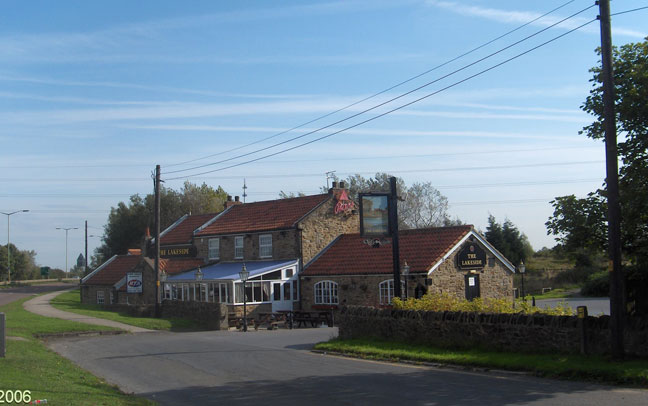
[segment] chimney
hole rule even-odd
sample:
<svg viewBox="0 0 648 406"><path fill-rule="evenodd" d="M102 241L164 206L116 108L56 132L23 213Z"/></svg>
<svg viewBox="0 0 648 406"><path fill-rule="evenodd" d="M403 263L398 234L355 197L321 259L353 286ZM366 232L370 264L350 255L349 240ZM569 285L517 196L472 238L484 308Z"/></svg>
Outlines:
<svg viewBox="0 0 648 406"><path fill-rule="evenodd" d="M337 181L333 181L332 184L332 189L337 189L338 185Z"/></svg>
<svg viewBox="0 0 648 406"><path fill-rule="evenodd" d="M242 204L241 200L240 202L239 196L235 196L234 201L232 201L232 196L228 195L227 198L227 200L224 205L224 209L226 209L232 206Z"/></svg>
<svg viewBox="0 0 648 406"><path fill-rule="evenodd" d="M339 188L341 189L345 189L345 185L346 186L344 181L340 181L339 184Z"/></svg>
<svg viewBox="0 0 648 406"><path fill-rule="evenodd" d="M138 256L142 254L141 249L128 249L128 254L126 255L136 255Z"/></svg>
<svg viewBox="0 0 648 406"><path fill-rule="evenodd" d="M235 196L235 202L241 202L239 200L239 196Z"/></svg>

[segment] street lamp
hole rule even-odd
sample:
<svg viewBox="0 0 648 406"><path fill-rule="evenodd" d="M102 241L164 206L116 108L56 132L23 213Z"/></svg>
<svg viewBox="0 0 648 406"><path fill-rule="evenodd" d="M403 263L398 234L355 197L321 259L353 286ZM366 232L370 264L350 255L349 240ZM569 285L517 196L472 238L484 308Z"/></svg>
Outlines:
<svg viewBox="0 0 648 406"><path fill-rule="evenodd" d="M406 300L408 297L408 278L410 270L410 268L405 259L402 269L402 273L404 277L405 281L405 292L404 296Z"/></svg>
<svg viewBox="0 0 648 406"><path fill-rule="evenodd" d="M60 230L65 230L66 234L66 250L65 248L66 260L65 273L68 274L69 274L68 269L68 234L69 230L73 230L78 229L78 227L64 228L58 227L55 229Z"/></svg>
<svg viewBox="0 0 648 406"><path fill-rule="evenodd" d="M526 301L525 297L524 284L524 280L525 266L523 262L520 262L520 264L518 267L518 269L521 275L521 292L523 300L524 301Z"/></svg>
<svg viewBox="0 0 648 406"><path fill-rule="evenodd" d="M9 213L5 213L3 212L1 213L7 216L7 266L8 280L8 284L12 283L11 282L10 263L10 220L10 216L17 213L23 212L27 212L30 210L20 210Z"/></svg>
<svg viewBox="0 0 648 406"><path fill-rule="evenodd" d="M248 279L249 275L249 273L246 268L245 264L243 264L242 267L241 271L239 273L240 278L243 283L243 290L244 306L243 331L247 333L247 312L246 307L247 303L246 290L246 283Z"/></svg>

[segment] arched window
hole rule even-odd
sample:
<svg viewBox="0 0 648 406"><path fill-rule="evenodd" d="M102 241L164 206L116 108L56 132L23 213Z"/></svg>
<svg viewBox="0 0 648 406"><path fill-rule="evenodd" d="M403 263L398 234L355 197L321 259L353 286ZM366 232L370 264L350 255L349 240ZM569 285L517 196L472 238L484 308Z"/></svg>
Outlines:
<svg viewBox="0 0 648 406"><path fill-rule="evenodd" d="M394 286L393 279L389 279L379 283L379 287L380 303L382 305L391 305L394 294ZM404 283L405 282L401 281L401 292L404 292Z"/></svg>
<svg viewBox="0 0 648 406"><path fill-rule="evenodd" d="M322 281L314 284L315 298L315 304L319 304L332 305L338 304L338 283L331 281Z"/></svg>

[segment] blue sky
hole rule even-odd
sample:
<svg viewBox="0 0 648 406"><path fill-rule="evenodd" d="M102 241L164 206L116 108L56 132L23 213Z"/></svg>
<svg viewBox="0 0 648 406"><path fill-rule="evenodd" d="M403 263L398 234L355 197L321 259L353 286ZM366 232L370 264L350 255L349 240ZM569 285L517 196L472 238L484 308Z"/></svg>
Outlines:
<svg viewBox="0 0 648 406"><path fill-rule="evenodd" d="M0 29L0 211L31 210L11 217L11 242L23 249L36 250L38 264L62 268L65 264L65 234L55 227L80 227L69 234L70 264L83 249L83 221L88 220L90 234L100 235L111 207L137 193L144 195L152 191L151 171L160 163L167 187L180 188L184 179L170 179L211 170L216 172L186 178L195 183L205 182L239 196L246 177L249 201L275 199L281 191L316 193L326 182L325 171L335 171L340 176L391 172L408 182L429 181L449 199L451 215L484 231L489 214L514 221L536 249L555 245L543 226L551 212L550 199L567 193L582 196L600 186L604 177L604 146L577 133L592 120L579 109L591 86L589 69L598 62L594 50L600 42L597 22L490 71L378 119L286 153L222 171L225 166L260 157L335 132L439 90L523 52L596 17L596 7L452 76L442 77L589 6L593 1L574 1L545 18L452 63L379 96L288 133L229 152L327 114L426 71L511 30L567 1L369 1L311 2L34 1L5 1ZM169 172L220 161L313 131L435 80L427 87L363 115L264 152L199 169L173 174ZM645 10L612 17L614 45L641 41L648 33ZM612 13L647 5L631 0L612 1ZM91 237L90 251L100 243L100 238ZM6 216L1 216L0 229L6 226Z"/></svg>

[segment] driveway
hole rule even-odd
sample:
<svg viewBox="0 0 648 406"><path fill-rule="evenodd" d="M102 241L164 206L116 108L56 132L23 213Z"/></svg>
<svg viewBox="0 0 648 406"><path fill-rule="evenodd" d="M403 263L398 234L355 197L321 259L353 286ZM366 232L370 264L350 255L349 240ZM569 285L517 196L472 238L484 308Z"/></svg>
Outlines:
<svg viewBox="0 0 648 406"><path fill-rule="evenodd" d="M588 314L592 316L606 315L610 315L610 303L609 298L593 297L569 297L571 298L557 299L549 299L537 300L536 305L543 308L550 307L552 308L557 306L560 302L564 301L575 310L579 306L587 306Z"/></svg>
<svg viewBox="0 0 648 406"><path fill-rule="evenodd" d="M481 373L458 370L367 361L311 353L309 349L316 342L327 340L337 334L334 328L316 328L277 331L172 333L166 332L74 339L49 342L49 347L123 390L156 400L162 405L323 405L491 405L531 404L536 405L648 405L648 391L603 386L586 383L549 380L508 373Z"/></svg>
<svg viewBox="0 0 648 406"><path fill-rule="evenodd" d="M42 293L63 290L77 287L77 285L75 284L59 282L51 282L51 283L20 287L3 289L0 289L0 306L2 306L17 300L27 297L33 296Z"/></svg>

